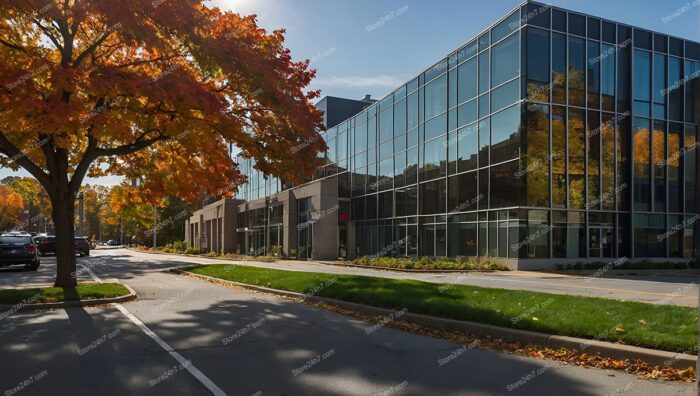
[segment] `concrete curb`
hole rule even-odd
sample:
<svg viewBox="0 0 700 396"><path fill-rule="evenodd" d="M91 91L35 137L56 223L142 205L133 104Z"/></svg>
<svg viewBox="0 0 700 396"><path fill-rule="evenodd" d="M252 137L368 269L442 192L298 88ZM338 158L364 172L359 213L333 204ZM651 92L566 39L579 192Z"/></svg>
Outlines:
<svg viewBox="0 0 700 396"><path fill-rule="evenodd" d="M505 341L533 344L553 348L568 348L619 360L629 359L634 360L638 359L649 364L680 369L684 369L690 366L695 367L698 360L697 356L680 353L657 350L607 342L603 341L556 335L552 335L524 330L507 328L486 324L442 318L407 312L400 317L403 321L446 330L461 331L480 336L488 336L501 339ZM395 314L395 310L387 309L322 297L308 295L236 282L193 273L179 269L170 269L171 272L192 276L209 282L229 284L246 289L306 300L326 303L339 307L371 315L384 316Z"/></svg>
<svg viewBox="0 0 700 396"><path fill-rule="evenodd" d="M0 305L0 312L25 312L41 310L60 309L66 308L85 307L110 304L113 303L121 303L136 300L138 296L134 289L128 285L121 283L129 291L128 295L110 298L104 298L76 301L69 301L50 303L26 304L19 303L14 305Z"/></svg>

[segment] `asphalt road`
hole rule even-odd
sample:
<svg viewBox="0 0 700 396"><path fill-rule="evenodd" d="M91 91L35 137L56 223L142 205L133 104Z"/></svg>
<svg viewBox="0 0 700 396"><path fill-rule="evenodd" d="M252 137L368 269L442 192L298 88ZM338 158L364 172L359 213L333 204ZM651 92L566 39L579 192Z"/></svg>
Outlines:
<svg viewBox="0 0 700 396"><path fill-rule="evenodd" d="M95 257L79 260L93 272L83 271L80 277L104 279L116 278L134 287L141 297L138 301L115 306L0 315L0 392L5 396L18 394L101 395L195 395L204 394L255 395L491 395L513 394L534 395L659 395L696 394L694 385L641 380L621 372L565 366L559 363L515 356L487 350L463 348L453 343L383 327L371 332L369 324L349 317L267 295L227 288L162 272L166 268L177 264L164 257L138 254L123 249L94 251ZM25 285L50 278L54 266L47 260L39 273L0 271L1 287Z"/></svg>

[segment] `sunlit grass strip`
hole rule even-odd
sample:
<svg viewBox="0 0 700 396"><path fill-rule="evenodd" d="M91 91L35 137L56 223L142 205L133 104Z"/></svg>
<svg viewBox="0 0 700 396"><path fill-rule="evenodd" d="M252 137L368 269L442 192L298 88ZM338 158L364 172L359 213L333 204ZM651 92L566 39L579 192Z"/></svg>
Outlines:
<svg viewBox="0 0 700 396"><path fill-rule="evenodd" d="M5 305L50 303L68 301L76 301L103 298L110 298L124 296L130 293L126 287L120 284L104 283L86 284L70 287L62 288L58 287L15 289L0 289L0 304Z"/></svg>
<svg viewBox="0 0 700 396"><path fill-rule="evenodd" d="M190 268L191 272L237 282L305 294L309 294L379 307L397 310L405 309L409 312L553 334L616 342L639 346L678 352L690 350L696 347L698 335L698 321L697 310L693 308L667 305L657 305L600 298L573 296L450 284L439 284L408 280L401 280L363 276L287 271L235 265L203 265Z"/></svg>

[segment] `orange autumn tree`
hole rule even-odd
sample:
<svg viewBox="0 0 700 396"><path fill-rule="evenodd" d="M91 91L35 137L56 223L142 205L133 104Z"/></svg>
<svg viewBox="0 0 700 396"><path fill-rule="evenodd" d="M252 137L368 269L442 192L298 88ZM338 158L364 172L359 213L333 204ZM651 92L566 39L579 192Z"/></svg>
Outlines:
<svg viewBox="0 0 700 396"><path fill-rule="evenodd" d="M167 193L189 198L204 192L215 192L242 180L235 163L228 157L227 144L235 144L247 157L255 158L259 170L294 182L314 171L318 151L326 148L318 133L321 127L322 114L309 103L319 92L305 92L315 72L308 68L309 61L294 62L284 43L283 30L268 32L258 27L255 16L244 16L205 7L202 0L68 0L17 0L0 2L0 166L25 169L40 182L50 197L57 240L57 286L77 285L73 222L76 194L89 171L92 176L112 174L141 178L155 196Z"/></svg>
<svg viewBox="0 0 700 396"><path fill-rule="evenodd" d="M20 194L10 187L4 185L0 185L0 231L8 229L18 224L21 220L24 210L23 200Z"/></svg>

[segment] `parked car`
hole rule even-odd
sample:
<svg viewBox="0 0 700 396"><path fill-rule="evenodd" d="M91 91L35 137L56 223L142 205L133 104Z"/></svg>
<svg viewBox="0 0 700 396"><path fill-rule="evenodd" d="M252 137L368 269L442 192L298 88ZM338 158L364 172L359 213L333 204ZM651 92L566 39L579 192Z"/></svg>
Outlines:
<svg viewBox="0 0 700 396"><path fill-rule="evenodd" d="M119 245L118 241L114 240L108 240L107 245L110 246L119 246Z"/></svg>
<svg viewBox="0 0 700 396"><path fill-rule="evenodd" d="M48 235L46 236L40 236L33 238L37 246L38 251L41 256L44 256L48 254L56 254L56 240L55 236Z"/></svg>
<svg viewBox="0 0 700 396"><path fill-rule="evenodd" d="M41 256L44 256L48 254L56 254L56 236L41 236L33 238L36 243L38 251ZM90 255L91 246L88 240L84 237L75 237L75 245L76 251L81 257Z"/></svg>
<svg viewBox="0 0 700 396"><path fill-rule="evenodd" d="M88 241L85 237L75 237L76 252L81 256L79 257L89 256L91 247L89 242Z"/></svg>
<svg viewBox="0 0 700 396"><path fill-rule="evenodd" d="M27 270L36 271L40 265L37 246L29 235L4 235L0 237L0 267L16 265L24 265Z"/></svg>

